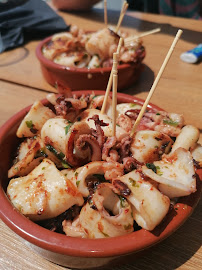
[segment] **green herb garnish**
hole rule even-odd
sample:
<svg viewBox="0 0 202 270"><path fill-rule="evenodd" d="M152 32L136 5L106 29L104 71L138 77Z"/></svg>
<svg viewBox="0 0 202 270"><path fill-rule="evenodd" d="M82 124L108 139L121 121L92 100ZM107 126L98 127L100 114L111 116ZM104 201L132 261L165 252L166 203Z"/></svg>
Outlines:
<svg viewBox="0 0 202 270"><path fill-rule="evenodd" d="M32 120L28 121L26 121L26 124L29 129L33 128L34 125L33 124Z"/></svg>
<svg viewBox="0 0 202 270"><path fill-rule="evenodd" d="M78 187L80 182L81 181L76 181L76 186Z"/></svg>
<svg viewBox="0 0 202 270"><path fill-rule="evenodd" d="M176 125L177 127L179 123L175 121L171 120L164 119L163 122L164 124L168 124L168 125L176 127Z"/></svg>
<svg viewBox="0 0 202 270"><path fill-rule="evenodd" d="M153 170L156 174L157 170L156 166L152 163L146 163L146 166L147 168Z"/></svg>
<svg viewBox="0 0 202 270"><path fill-rule="evenodd" d="M61 162L63 167L66 168L71 168L71 167L67 162L65 159L65 157L64 153L60 152L57 151L54 147L50 145L46 145L46 148L56 156Z"/></svg>
<svg viewBox="0 0 202 270"><path fill-rule="evenodd" d="M67 133L68 133L70 128L72 125L72 123L69 123L65 128L65 135L67 135Z"/></svg>
<svg viewBox="0 0 202 270"><path fill-rule="evenodd" d="M62 161L62 166L67 169L70 169L71 167L66 161Z"/></svg>
<svg viewBox="0 0 202 270"><path fill-rule="evenodd" d="M130 107L132 108L138 105L135 103L130 103Z"/></svg>
<svg viewBox="0 0 202 270"><path fill-rule="evenodd" d="M131 183L133 187L139 187L139 184L138 186L137 181L131 178L129 178L129 182Z"/></svg>
<svg viewBox="0 0 202 270"><path fill-rule="evenodd" d="M124 208L125 207L126 199L124 197L120 196L119 195L120 203L121 207Z"/></svg>
<svg viewBox="0 0 202 270"><path fill-rule="evenodd" d="M156 166L156 168L157 172L156 172L159 176L163 175L163 172L160 171L160 167L158 166Z"/></svg>

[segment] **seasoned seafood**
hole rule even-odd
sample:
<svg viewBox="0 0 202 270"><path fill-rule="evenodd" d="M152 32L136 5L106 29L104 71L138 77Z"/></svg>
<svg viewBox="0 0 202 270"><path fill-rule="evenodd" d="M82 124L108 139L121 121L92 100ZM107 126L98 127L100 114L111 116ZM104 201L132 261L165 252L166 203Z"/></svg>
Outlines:
<svg viewBox="0 0 202 270"><path fill-rule="evenodd" d="M133 137L129 135L142 106L134 103L123 103L117 105L117 114L116 137L112 133L112 121L111 116L112 106L111 98L108 99L106 114L102 114L100 110L103 102L103 96L88 95L79 97L70 93L66 96L51 94L47 97L51 104L50 108L45 106L39 101L35 102L19 127L16 134L22 141L18 147L17 154L7 175L10 179L7 189L7 194L13 205L25 216L43 226L56 232L62 232L71 237L92 238L105 238L128 234L140 228L151 231L155 229L165 218L171 206L179 197L188 196L197 190L196 180L197 180L196 170L202 166L202 146L198 143L199 135L199 130L191 125L184 125L184 119L182 115L155 110L150 108L145 112L139 125ZM67 35L64 39L61 40L66 42Z"/></svg>

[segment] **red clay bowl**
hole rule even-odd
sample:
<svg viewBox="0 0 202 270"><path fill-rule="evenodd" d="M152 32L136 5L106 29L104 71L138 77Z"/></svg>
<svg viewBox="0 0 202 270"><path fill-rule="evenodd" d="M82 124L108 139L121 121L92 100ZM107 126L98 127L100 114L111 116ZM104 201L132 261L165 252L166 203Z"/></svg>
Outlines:
<svg viewBox="0 0 202 270"><path fill-rule="evenodd" d="M30 106L17 113L6 122L0 129L0 203L0 217L12 230L24 239L25 243L45 258L55 263L72 268L82 269L98 267L115 264L122 262L128 262L132 255L133 260L145 250L158 243L167 237L182 225L192 212L199 201L201 189L201 181L197 181L197 191L191 195L180 199L177 204L178 211L175 207L170 211L162 223L151 232L142 229L127 235L112 238L102 239L83 239L70 237L54 232L52 232L34 223L19 213L12 205L6 195L6 188L8 184L7 172L9 168L13 154L17 144L17 139L15 134L18 126L23 118L30 108ZM118 102L133 102L143 105L143 100L124 94L118 93ZM154 105L150 104L150 108L155 111L161 109ZM79 91L75 93L79 95L88 93L92 91ZM105 93L102 91L95 91L96 96ZM47 100L42 100L44 104L48 105Z"/></svg>
<svg viewBox="0 0 202 270"><path fill-rule="evenodd" d="M50 36L39 43L36 49L36 55L40 63L41 67L42 73L45 79L50 85L54 86L58 83L72 90L78 90L82 89L87 90L105 90L108 82L111 71L111 67L103 68L88 69L86 68L75 68L63 66L56 63L44 57L42 53L42 49L45 43L49 42L51 38ZM123 90L134 84L134 83L139 77L144 68L142 61L145 56L145 52L144 51L141 61L131 64L124 64L118 66L118 90Z"/></svg>

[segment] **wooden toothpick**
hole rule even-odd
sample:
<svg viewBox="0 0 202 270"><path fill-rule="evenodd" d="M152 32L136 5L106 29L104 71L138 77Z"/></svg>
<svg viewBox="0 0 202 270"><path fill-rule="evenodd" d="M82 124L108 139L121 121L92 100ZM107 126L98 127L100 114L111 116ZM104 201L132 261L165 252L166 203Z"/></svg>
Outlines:
<svg viewBox="0 0 202 270"><path fill-rule="evenodd" d="M118 64L118 60L119 54L117 53L113 53L113 66L112 70L113 76L113 87L112 104L112 136L116 136L116 114L117 98L117 92L118 76L118 72L117 68Z"/></svg>
<svg viewBox="0 0 202 270"><path fill-rule="evenodd" d="M124 3L123 3L119 18L115 31L116 34L118 32L124 17L128 7L128 4L125 0Z"/></svg>
<svg viewBox="0 0 202 270"><path fill-rule="evenodd" d="M139 114L137 118L131 131L130 135L132 138L137 128L138 124L139 124L144 113L151 98L155 90L161 76L168 62L175 47L183 31L179 29L172 44L162 65L152 86L146 100L145 101Z"/></svg>
<svg viewBox="0 0 202 270"><path fill-rule="evenodd" d="M113 74L113 68L112 68L109 79L106 90L104 99L103 104L101 109L101 113L104 114L106 109L107 101L109 94L110 91L112 86ZM123 44L123 38L120 38L119 41L116 53L118 53L119 55L121 47Z"/></svg>
<svg viewBox="0 0 202 270"><path fill-rule="evenodd" d="M161 28L158 28L151 30L138 35L129 37L124 40L124 44L125 46L129 46L131 43L139 38L147 36L158 32L161 31Z"/></svg>
<svg viewBox="0 0 202 270"><path fill-rule="evenodd" d="M107 11L107 0L104 0L104 21L106 28L108 24Z"/></svg>

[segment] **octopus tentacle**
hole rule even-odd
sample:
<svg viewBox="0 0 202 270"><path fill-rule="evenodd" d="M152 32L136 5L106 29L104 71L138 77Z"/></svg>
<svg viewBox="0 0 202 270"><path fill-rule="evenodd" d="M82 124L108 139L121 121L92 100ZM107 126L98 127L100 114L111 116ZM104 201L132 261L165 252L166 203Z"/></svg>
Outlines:
<svg viewBox="0 0 202 270"><path fill-rule="evenodd" d="M97 161L101 160L101 149L98 142L92 135L88 134L83 134L81 135L80 135L76 142L76 143L75 147L81 151L87 148L88 147L90 147L91 151L91 161Z"/></svg>

